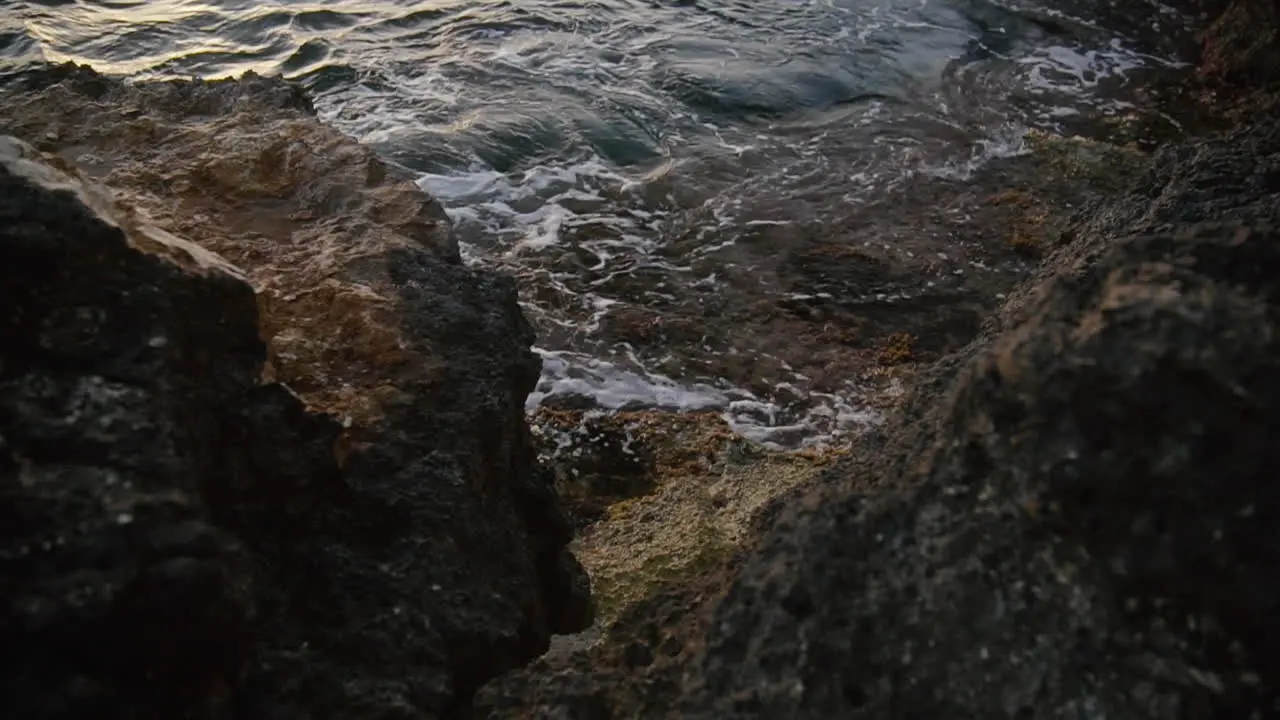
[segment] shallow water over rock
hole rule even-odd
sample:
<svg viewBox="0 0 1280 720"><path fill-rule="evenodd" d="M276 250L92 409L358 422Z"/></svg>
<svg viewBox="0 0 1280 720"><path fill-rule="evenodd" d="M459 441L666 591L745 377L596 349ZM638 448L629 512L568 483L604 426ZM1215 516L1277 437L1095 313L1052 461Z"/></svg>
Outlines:
<svg viewBox="0 0 1280 720"><path fill-rule="evenodd" d="M558 0L267 2L83 2L17 2L0 21L0 55L7 68L41 57L89 62L101 70L145 77L220 76L251 70L282 73L307 85L323 118L419 175L419 184L446 206L467 262L503 269L518 278L525 310L537 327L545 371L529 406L718 410L745 436L782 447L835 442L878 418L873 397L898 391L883 351L903 332L911 336L916 359L926 359L966 341L975 329L974 288L1008 287L1027 269L1026 260L1004 248L1005 238L958 237L944 226L972 209L932 204L937 183L967 184L978 167L1024 151L1027 131L1107 133L1133 109L1136 89L1155 75L1182 72L1169 58L1183 41L1184 19L1155 2L1132 2L1125 19L1104 3L993 2L984 0L741 0L563 2Z"/></svg>

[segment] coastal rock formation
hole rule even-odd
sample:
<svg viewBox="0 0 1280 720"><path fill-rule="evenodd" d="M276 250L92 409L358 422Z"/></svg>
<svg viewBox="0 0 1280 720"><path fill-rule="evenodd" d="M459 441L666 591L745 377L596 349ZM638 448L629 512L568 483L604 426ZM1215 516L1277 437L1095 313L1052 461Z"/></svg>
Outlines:
<svg viewBox="0 0 1280 720"><path fill-rule="evenodd" d="M1203 50L1202 75L1233 86L1255 89L1280 84L1280 23L1280 6L1266 0L1231 0L1217 13L1214 21L1203 33Z"/></svg>
<svg viewBox="0 0 1280 720"><path fill-rule="evenodd" d="M604 642L585 653L574 647L472 690L548 647L548 635L586 624L585 578L564 547L571 532L533 456L521 407L538 369L509 283L462 267L444 215L399 173L312 118L306 98L279 80L126 85L71 66L31 73L0 88L0 120L49 154L6 140L0 153L0 331L0 644L7 706L17 717L382 718L927 718L1260 720L1280 715L1279 493L1269 481L1280 420L1280 128L1268 121L1220 138L1185 140L1109 174L1107 202L1090 205L1060 232L1037 220L1056 197L1089 198L1073 184L1057 197L1001 195L990 204L1015 227L973 221L968 231L1020 258L1044 258L1035 277L1018 290L977 287L960 323L953 302L937 302L940 322L907 327L926 339L864 348L885 365L918 351L933 359L891 421L831 468L781 477L786 465L693 452L657 491L603 461L579 479L592 494L629 495L583 545L607 568ZM1266 0L1194 3L1236 13L1206 34L1206 78L1270 82L1271 44L1236 43L1243 64L1213 54L1247 25L1267 28ZM796 276L834 291L858 286L876 259L814 248L793 254ZM1050 138L1066 183L1093 147ZM647 448L634 462L674 465ZM902 319L884 314L886 340ZM76 173L106 181L114 198ZM997 316L980 316L1010 291Z"/></svg>
<svg viewBox="0 0 1280 720"><path fill-rule="evenodd" d="M303 94L285 82L248 76L240 81L127 85L71 65L33 71L0 87L0 120L37 147L6 139L0 184L0 534L5 604L0 623L6 705L23 718L76 716L92 706L95 717L438 717L466 705L475 686L545 650L551 633L575 630L589 621L585 574L565 548L571 534L548 477L536 466L522 407L540 369L509 280L462 267L444 213L402 174L314 118Z"/></svg>
<svg viewBox="0 0 1280 720"><path fill-rule="evenodd" d="M879 460L850 462L842 470L859 489L833 491L782 519L719 606L705 650L696 663L684 716L828 718L980 717L987 718L1259 718L1275 716L1279 696L1280 578L1280 495L1270 477L1280 457L1272 441L1280 422L1280 132L1272 125L1168 150L1133 194L1091 211L1068 245L1046 263L1047 280L1012 299L997 337L976 344L911 403L890 437L879 439ZM962 368L943 398L925 393L947 383L955 367Z"/></svg>
<svg viewBox="0 0 1280 720"><path fill-rule="evenodd" d="M924 372L895 418L827 472L816 492L779 501L764 540L745 558L722 599L711 576L657 597L615 626L609 646L572 661L507 675L483 689L479 698L484 718L856 718L1165 719L1269 718L1280 712L1280 584L1280 495L1270 477L1280 456L1271 440L1280 426L1280 130L1270 124L1164 149L1130 192L1081 211L1035 279L1016 293L973 344Z"/></svg>
<svg viewBox="0 0 1280 720"><path fill-rule="evenodd" d="M754 549L680 588L669 588L621 619L593 652L507 674L480 691L480 717L612 720L623 718L1008 718L1012 720L1269 718L1280 716L1280 583L1280 493L1270 481L1280 407L1280 124L1262 119L1230 134L1174 142L1117 176L1106 159L1086 163L1115 180L1112 189L1071 216L1055 206L1054 228L1039 228L1042 264L966 346L922 371L898 411L811 486L781 498L760 515L763 537ZM1221 85L1223 106L1267 112L1267 91L1234 97ZM1046 139L1048 154L1073 164L1091 149L1064 139ZM1228 26L1219 20L1206 35L1206 62ZM1254 59L1269 46L1240 44ZM977 223L973 232L1000 232L1002 226ZM1221 4L1238 13L1250 3Z"/></svg>

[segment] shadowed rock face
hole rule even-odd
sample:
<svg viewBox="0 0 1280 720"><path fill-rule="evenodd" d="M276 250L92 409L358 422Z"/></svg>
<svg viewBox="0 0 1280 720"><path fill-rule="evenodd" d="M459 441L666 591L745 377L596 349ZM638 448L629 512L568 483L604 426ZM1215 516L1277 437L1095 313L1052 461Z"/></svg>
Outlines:
<svg viewBox="0 0 1280 720"><path fill-rule="evenodd" d="M897 431L879 447L888 457L844 468L881 479L879 492L836 492L782 519L719 606L685 706L685 716L857 718L1263 718L1280 711L1280 584L1280 493L1273 480L1280 453L1272 440L1280 424L1280 134L1273 125L1163 153L1152 173L1131 195L1089 212L1074 241L1046 263L1048 280L1012 301L999 337L976 344L945 397L919 395Z"/></svg>
<svg viewBox="0 0 1280 720"><path fill-rule="evenodd" d="M181 241L166 239L177 261L140 251L120 227L126 223L104 193L43 162L31 148L4 137L0 142L0 348L0 551L4 605L0 619L8 710L20 717L74 716L101 707L105 717L123 717L136 699L154 693L145 712L177 714L195 706L215 714L228 709L227 691L238 683L249 656L254 611L252 569L243 547L211 521L205 493L218 494L259 474L236 464L251 465L253 448L232 446L232 438L298 401L256 386L262 356L252 290L235 272ZM315 419L316 438L336 439L337 427ZM322 460L295 468L300 473L326 465Z"/></svg>
<svg viewBox="0 0 1280 720"><path fill-rule="evenodd" d="M1238 86L1255 87L1280 84L1280 6L1266 0L1232 0L1218 3L1224 6L1204 35L1204 52L1202 72L1211 78Z"/></svg>
<svg viewBox="0 0 1280 720"><path fill-rule="evenodd" d="M0 178L0 533L3 593L0 628L6 702L25 717L225 717L434 717L465 706L475 685L543 651L551 633L574 630L588 621L585 575L565 549L571 534L549 481L535 464L522 407L540 369L510 281L461 267L443 211L392 168L310 116L306 99L280 81L251 77L235 82L127 86L82 68L60 67L31 74L0 89L0 116L49 154L6 139ZM103 179L110 191L85 180L80 173Z"/></svg>

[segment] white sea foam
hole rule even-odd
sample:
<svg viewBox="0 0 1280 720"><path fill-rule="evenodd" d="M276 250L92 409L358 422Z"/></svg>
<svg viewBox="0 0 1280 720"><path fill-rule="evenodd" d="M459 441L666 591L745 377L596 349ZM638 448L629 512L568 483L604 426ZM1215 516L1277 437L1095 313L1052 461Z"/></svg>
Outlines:
<svg viewBox="0 0 1280 720"><path fill-rule="evenodd" d="M1040 117L1048 119L1073 115L1086 108L1093 112L1114 114L1134 108L1133 103L1119 97L1119 91L1129 84L1137 71L1161 68L1167 69L1185 67L1184 63L1139 52L1131 48L1122 39L1114 38L1104 47L1087 48L1062 45L1040 47L1014 61L1021 69L1023 90L1044 102Z"/></svg>
<svg viewBox="0 0 1280 720"><path fill-rule="evenodd" d="M580 353L534 348L543 360L543 374L525 406L531 411L547 403L589 401L592 407L605 410L654 409L684 412L697 411L718 411L731 429L744 438L773 449L790 449L830 445L883 421L880 413L858 402L859 393L851 381L846 394L810 393L795 383L781 383L778 387L807 401L805 410L797 413L743 389L703 382L681 382L646 369L633 357L624 363L605 360Z"/></svg>
<svg viewBox="0 0 1280 720"><path fill-rule="evenodd" d="M683 411L718 410L728 406L729 398L724 392L710 385L702 384L683 385L667 377L640 369L629 369L613 362L568 351L553 351L535 348L543 360L543 374L526 405L531 411L548 399L567 396L577 396L591 399L597 407L609 409L640 407Z"/></svg>
<svg viewBox="0 0 1280 720"><path fill-rule="evenodd" d="M982 168L994 160L1019 156L1028 152L1025 142L1027 128L1020 126L1008 126L986 138L975 143L968 156L946 160L941 163L923 166L915 171L922 174L942 178L957 180L967 180Z"/></svg>
<svg viewBox="0 0 1280 720"><path fill-rule="evenodd" d="M592 34L514 32L482 38L468 52L522 78L536 78L547 88L580 90L587 82L594 102L627 104L636 112L659 118L661 157L646 165L618 167L576 138L563 156L530 157L514 170L499 172L465 149L420 176L418 185L442 202L454 223L465 261L521 276L524 307L542 333L543 374L527 403L530 409L567 399L605 410L636 408L719 411L736 433L769 446L792 447L838 442L880 421L855 378L833 393L810 392L810 381L797 373L762 396L714 379L679 379L652 371L623 344L608 345L598 337L611 314L636 303L636 281L617 282L629 275L647 278L639 286L647 298L675 300L665 283L714 289L727 273L706 265L711 258L724 257L742 239L803 224L806 213L853 212L914 176L965 180L991 161L1023 154L1027 127L1049 127L1086 112L1119 112L1127 108L1121 91L1141 69L1170 66L1167 61L1138 53L1119 41L1097 47L1061 45L1039 47L1000 66L999 97L976 104L1005 103L1010 90L1033 100L1032 107L974 124L964 116L965 97L936 98L934 104L875 99L843 105L794 124L744 123L703 114L681 104L654 83L669 53L688 38L646 33L612 45ZM344 90L334 103L320 102L323 116L364 141L393 147L425 136L443 145L487 104L450 72L446 61L406 69L368 68L368 81ZM803 7L828 6L840 30L820 39L823 50L902 32L944 39L939 47L963 46L958 16L948 11L912 19L933 6L920 0L903 0L851 11L835 0L820 0ZM897 58L908 73L926 74L922 85L932 88L949 56L924 47L918 56ZM755 62L749 53L721 43L713 61L723 64ZM680 254L668 253L673 223L686 232ZM599 60L605 51L618 54L619 66ZM556 265L565 256L576 257L581 266ZM621 284L632 296L613 295ZM993 92L980 84L971 92Z"/></svg>

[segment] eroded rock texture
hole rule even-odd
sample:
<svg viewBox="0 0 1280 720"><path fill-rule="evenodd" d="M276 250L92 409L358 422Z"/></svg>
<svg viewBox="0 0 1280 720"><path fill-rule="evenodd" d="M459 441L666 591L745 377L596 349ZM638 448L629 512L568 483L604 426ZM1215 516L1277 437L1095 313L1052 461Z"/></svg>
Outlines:
<svg viewBox="0 0 1280 720"><path fill-rule="evenodd" d="M1071 243L1046 263L1047 281L1012 301L1001 335L975 345L945 398L920 396L893 437L878 447L889 455L876 463L846 466L879 478L875 491L834 491L783 518L721 603L705 650L695 665L685 717L1128 719L1268 718L1278 713L1280 626L1280 493L1274 484L1280 404L1280 131L1267 127L1170 150L1132 194L1088 213Z"/></svg>
<svg viewBox="0 0 1280 720"><path fill-rule="evenodd" d="M271 388L255 388L262 358L252 290L228 265L181 241L154 233L167 257L138 249L153 240L134 230L132 243L120 225L128 225L104 193L43 162L29 146L0 138L0 335L0 598L0 639L7 710L17 717L85 716L99 706L106 717L125 717L144 694L152 717L197 708L211 716L228 709L227 690L237 685L249 658L254 610L252 571L243 547L213 523L205 494L222 495L239 483L259 484L251 446L233 446L235 437L264 421L273 404L287 413L290 401Z"/></svg>
<svg viewBox="0 0 1280 720"><path fill-rule="evenodd" d="M442 210L399 173L312 117L306 99L284 82L252 77L236 82L125 85L77 67L37 71L0 89L0 111L10 128L52 154L6 140L0 208L0 483L0 556L6 564L0 646L6 694L31 718L72 716L91 705L96 717L436 717L466 705L476 684L541 652L552 632L573 630L587 621L585 577L565 548L571 534L553 491L533 460L522 405L540 369L510 281L462 267ZM106 181L110 192L78 178L78 171Z"/></svg>
<svg viewBox="0 0 1280 720"><path fill-rule="evenodd" d="M624 718L790 718L888 720L963 718L1026 720L1210 720L1279 717L1280 493L1274 484L1280 412L1280 127L1270 124L1166 147L1127 190L1078 212L1032 281L1015 292L972 344L921 373L910 396L890 422L824 475L816 491L781 499L763 518L765 538L721 579L708 574L637 609L614 627L601 650L509 674L487 685L476 699L482 717L610 720Z"/></svg>

